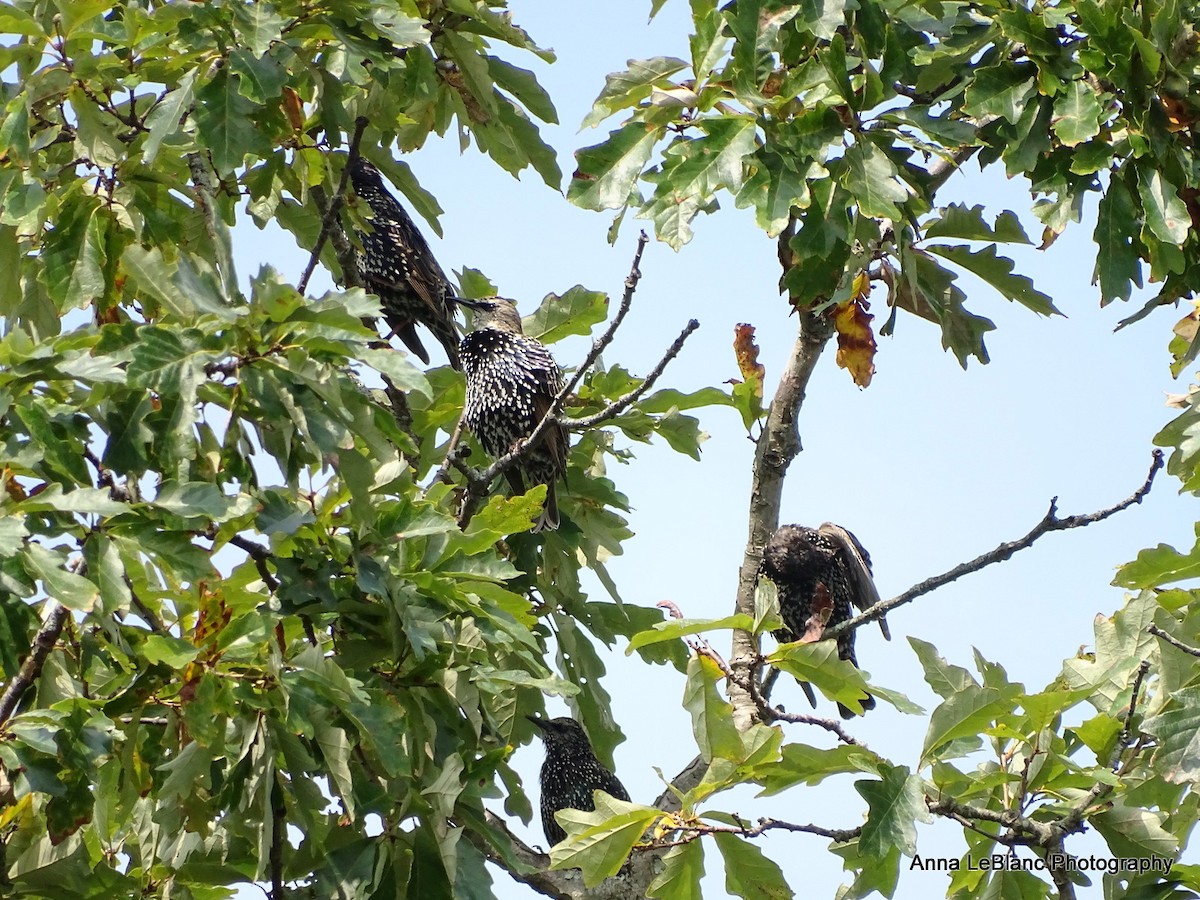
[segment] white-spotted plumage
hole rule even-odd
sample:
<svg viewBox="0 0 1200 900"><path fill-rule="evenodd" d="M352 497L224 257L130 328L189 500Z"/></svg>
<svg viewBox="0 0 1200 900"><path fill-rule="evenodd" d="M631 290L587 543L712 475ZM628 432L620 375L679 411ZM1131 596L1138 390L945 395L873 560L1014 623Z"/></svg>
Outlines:
<svg viewBox="0 0 1200 900"><path fill-rule="evenodd" d="M475 329L463 339L458 352L466 379L464 421L492 457L506 455L518 441L529 436L545 416L562 385L562 372L551 354L540 342L522 333L520 319L511 300L493 298L475 302ZM542 514L534 530L559 527L555 482L566 471L568 442L566 431L558 423L550 427L536 446L529 449L518 465L509 468L505 474L515 494L524 493L528 484L547 484L547 495Z"/></svg>

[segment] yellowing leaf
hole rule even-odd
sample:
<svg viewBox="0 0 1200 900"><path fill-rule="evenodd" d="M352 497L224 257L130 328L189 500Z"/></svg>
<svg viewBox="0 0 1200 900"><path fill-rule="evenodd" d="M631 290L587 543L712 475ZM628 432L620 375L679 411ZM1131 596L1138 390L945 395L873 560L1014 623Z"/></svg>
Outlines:
<svg viewBox="0 0 1200 900"><path fill-rule="evenodd" d="M873 316L868 312L870 287L868 275L864 271L855 278L852 298L834 308L833 316L838 338L838 347L836 358L838 366L849 370L855 384L863 388L869 386L875 370L873 361L877 347L871 327Z"/></svg>
<svg viewBox="0 0 1200 900"><path fill-rule="evenodd" d="M755 327L745 323L739 323L735 327L734 349L739 369L746 384L752 387L755 396L761 399L763 392L763 381L765 374L765 367L758 362L759 348L755 342Z"/></svg>

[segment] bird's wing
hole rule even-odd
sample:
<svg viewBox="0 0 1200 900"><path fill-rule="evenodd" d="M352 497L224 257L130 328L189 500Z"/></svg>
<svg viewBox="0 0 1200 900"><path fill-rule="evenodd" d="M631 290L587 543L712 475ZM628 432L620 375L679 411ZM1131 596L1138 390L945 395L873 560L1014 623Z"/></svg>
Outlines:
<svg viewBox="0 0 1200 900"><path fill-rule="evenodd" d="M537 363L530 367L529 371L536 385L533 404L534 411L533 426L539 423L549 411L555 397L563 387L562 372L551 354L538 342L529 339L527 358ZM565 481L569 443L568 435L562 424L555 424L545 432L544 443L551 453Z"/></svg>
<svg viewBox="0 0 1200 900"><path fill-rule="evenodd" d="M853 589L853 603L860 610L867 611L882 601L873 580L871 572L870 556L860 542L849 530L835 524L826 522L819 527L818 531L836 541L841 545L843 561ZM884 618L880 616L878 620L885 639L891 640L890 630Z"/></svg>

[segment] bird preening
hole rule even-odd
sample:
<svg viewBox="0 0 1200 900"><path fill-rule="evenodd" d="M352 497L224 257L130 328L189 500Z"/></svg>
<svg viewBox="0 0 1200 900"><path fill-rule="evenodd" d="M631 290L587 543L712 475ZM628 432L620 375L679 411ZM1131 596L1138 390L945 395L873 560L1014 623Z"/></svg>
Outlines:
<svg viewBox="0 0 1200 900"><path fill-rule="evenodd" d="M537 728L545 746L545 759L541 768L539 779L541 792L540 811L545 836L551 847L566 838L566 832L554 817L555 812L567 808L585 811L595 811L594 790L601 790L620 800L629 801L630 797L618 778L598 760L588 737L581 724L573 718L564 717L545 719L527 716Z"/></svg>
<svg viewBox="0 0 1200 900"><path fill-rule="evenodd" d="M493 458L507 455L519 441L528 438L546 416L563 385L562 372L550 352L539 341L523 334L521 319L513 302L502 298L458 302L475 310L473 328L459 346L459 357L467 381L463 421ZM536 444L527 449L517 463L504 472L514 494L524 494L528 485L546 484L547 492L542 512L533 530L556 529L560 523L555 484L567 468L568 438L565 428L557 422L550 424Z"/></svg>
<svg viewBox="0 0 1200 900"><path fill-rule="evenodd" d="M781 643L797 640L808 631L810 618L826 595L831 606L827 626L833 626L852 618L855 608L865 611L881 601L872 579L870 557L855 536L846 529L831 523L825 523L815 529L798 525L783 525L776 530L764 549L760 573L776 585L783 627L772 633ZM845 630L836 637L839 658L857 666L854 630ZM875 706L875 698L865 693L861 702L864 711ZM856 714L839 702L839 710L844 719ZM891 639L886 624L881 617L880 624L886 638ZM805 685L806 692L812 701L811 688Z"/></svg>
<svg viewBox="0 0 1200 900"><path fill-rule="evenodd" d="M421 233L404 208L388 190L378 169L360 156L350 167L350 177L354 191L371 209L370 231L358 232L364 250L357 258L367 289L379 296L387 325L414 354L428 365L430 358L416 331L417 324L427 327L442 345L452 366L458 369L458 333L455 322L454 293L446 276Z"/></svg>

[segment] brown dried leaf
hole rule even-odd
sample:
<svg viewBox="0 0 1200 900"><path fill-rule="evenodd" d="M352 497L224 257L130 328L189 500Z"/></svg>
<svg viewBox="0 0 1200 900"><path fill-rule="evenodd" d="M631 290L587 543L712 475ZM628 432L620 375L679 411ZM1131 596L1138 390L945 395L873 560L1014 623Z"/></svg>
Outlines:
<svg viewBox="0 0 1200 900"><path fill-rule="evenodd" d="M818 583L813 593L810 605L810 614L805 623L805 632L797 638L800 643L811 643L819 641L831 616L833 608L832 598L826 586L822 583Z"/></svg>
<svg viewBox="0 0 1200 900"><path fill-rule="evenodd" d="M734 349L739 369L743 377L744 382L752 386L756 397L761 399L763 394L763 383L765 375L765 367L758 362L759 348L755 342L755 327L745 323L739 323L735 327Z"/></svg>
<svg viewBox="0 0 1200 900"><path fill-rule="evenodd" d="M835 360L840 367L848 369L856 385L862 388L868 387L875 371L873 361L877 347L870 323L874 317L868 312L870 285L868 275L864 272L855 277L854 294L851 299L834 308L833 318L838 335L838 348Z"/></svg>
<svg viewBox="0 0 1200 900"><path fill-rule="evenodd" d="M290 87L284 87L283 92L283 108L288 121L295 132L303 132L305 119L303 108L303 103L297 92Z"/></svg>
<svg viewBox="0 0 1200 900"><path fill-rule="evenodd" d="M1184 101L1168 96L1161 96L1161 102L1168 120L1167 131L1172 132L1180 132L1188 130L1197 122L1197 116Z"/></svg>

